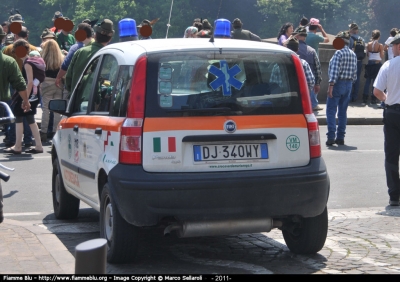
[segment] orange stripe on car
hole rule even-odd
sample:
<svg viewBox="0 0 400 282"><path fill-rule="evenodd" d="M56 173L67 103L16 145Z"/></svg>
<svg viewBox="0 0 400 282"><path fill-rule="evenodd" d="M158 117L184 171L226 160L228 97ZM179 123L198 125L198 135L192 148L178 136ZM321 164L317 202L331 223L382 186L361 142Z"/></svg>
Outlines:
<svg viewBox="0 0 400 282"><path fill-rule="evenodd" d="M102 130L120 132L123 123L126 118L120 117L97 116L86 116L84 117L69 117L67 124L65 121L59 124L62 125L63 129L72 128L76 125L79 125L79 128L91 129L102 128Z"/></svg>
<svg viewBox="0 0 400 282"><path fill-rule="evenodd" d="M146 118L144 124L144 132L166 131L179 130L223 130L223 126L226 121L231 120L235 121L238 130L248 129L269 128L307 128L307 124L304 115L300 114L295 115L285 115L263 116L254 116L210 117L182 117L160 118Z"/></svg>

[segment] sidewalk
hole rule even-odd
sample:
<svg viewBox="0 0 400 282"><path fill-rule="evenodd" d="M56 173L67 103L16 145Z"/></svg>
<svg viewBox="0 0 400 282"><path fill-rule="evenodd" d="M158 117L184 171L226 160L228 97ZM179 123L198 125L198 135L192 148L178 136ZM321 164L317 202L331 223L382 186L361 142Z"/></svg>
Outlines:
<svg viewBox="0 0 400 282"><path fill-rule="evenodd" d="M347 125L383 125L382 121L383 115L383 109L378 108L378 104L376 105L361 105L361 101L359 102L349 103L347 114ZM321 104L320 102L319 106L323 108L323 110L313 112L317 118L320 125L326 125L326 104Z"/></svg>
<svg viewBox="0 0 400 282"><path fill-rule="evenodd" d="M361 100L353 103L349 103L347 114L348 118L347 125L383 125L382 121L383 113L383 109L378 108L378 104L374 105L361 105ZM326 104L320 103L319 105L324 109L320 111L315 111L314 113L318 119L319 125L326 125ZM35 119L39 126L39 128L41 123L42 109L37 107L37 114L35 115Z"/></svg>

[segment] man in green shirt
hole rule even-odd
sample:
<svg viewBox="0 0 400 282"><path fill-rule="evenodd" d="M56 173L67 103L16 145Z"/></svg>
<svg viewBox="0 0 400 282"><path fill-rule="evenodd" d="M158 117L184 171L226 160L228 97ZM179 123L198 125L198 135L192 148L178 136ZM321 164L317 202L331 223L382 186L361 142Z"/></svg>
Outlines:
<svg viewBox="0 0 400 282"><path fill-rule="evenodd" d="M24 111L29 111L30 107L28 96L26 89L26 84L18 65L14 58L11 57L0 52L0 100L6 102L10 100L9 84L11 84L14 90L18 91L23 100ZM0 223L4 221L3 210L3 198L1 184L0 186ZM6 35L4 31L0 25L0 42Z"/></svg>
<svg viewBox="0 0 400 282"><path fill-rule="evenodd" d="M95 32L95 42L88 46L83 47L76 51L73 57L70 65L67 72L66 77L66 90L72 93L81 75L84 71L88 63L95 53L110 42L114 33L113 27L113 23L110 19L105 19L102 23L98 25L94 28Z"/></svg>
<svg viewBox="0 0 400 282"><path fill-rule="evenodd" d="M68 32L67 32L62 29L61 30L58 34L57 32L57 43L58 43L60 48L65 55L67 54L71 46L76 43L75 38L73 35ZM68 18L63 18L66 19Z"/></svg>
<svg viewBox="0 0 400 282"><path fill-rule="evenodd" d="M329 39L321 24L320 24L318 19L312 18L310 20L309 32L307 32L306 43L309 47L310 46L315 49L316 52L319 57L319 43L328 43ZM321 32L322 36L317 34L318 28Z"/></svg>

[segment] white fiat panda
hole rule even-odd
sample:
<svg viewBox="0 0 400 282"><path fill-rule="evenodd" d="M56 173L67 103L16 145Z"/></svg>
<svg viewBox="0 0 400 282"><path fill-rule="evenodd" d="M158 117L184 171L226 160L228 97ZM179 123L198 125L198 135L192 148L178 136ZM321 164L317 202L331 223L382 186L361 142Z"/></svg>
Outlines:
<svg viewBox="0 0 400 282"><path fill-rule="evenodd" d="M60 219L70 219L78 216L80 200L100 212L100 233L108 242L108 262L125 262L134 258L143 228L163 228L165 234L175 234L180 237L209 236L264 232L279 227L290 251L301 254L315 253L321 250L326 240L328 226L327 205L330 186L327 170L321 154L319 126L311 108L308 89L301 63L297 55L285 48L268 43L216 38L213 43L206 39L160 39L135 41L112 44L100 50L89 62L69 100L51 100L49 108L64 116L53 139L52 156L53 169L52 190L55 216Z"/></svg>

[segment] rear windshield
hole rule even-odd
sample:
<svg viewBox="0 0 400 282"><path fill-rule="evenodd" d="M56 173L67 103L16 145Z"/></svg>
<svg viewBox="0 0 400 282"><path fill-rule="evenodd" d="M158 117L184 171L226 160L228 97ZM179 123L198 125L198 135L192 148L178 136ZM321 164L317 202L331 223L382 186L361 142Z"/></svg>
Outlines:
<svg viewBox="0 0 400 282"><path fill-rule="evenodd" d="M151 117L232 115L262 115L285 114L297 114L302 112L299 89L296 72L290 55L277 53L259 52L248 52L244 53L230 52L197 52L164 53L148 56L146 107L146 116Z"/></svg>

